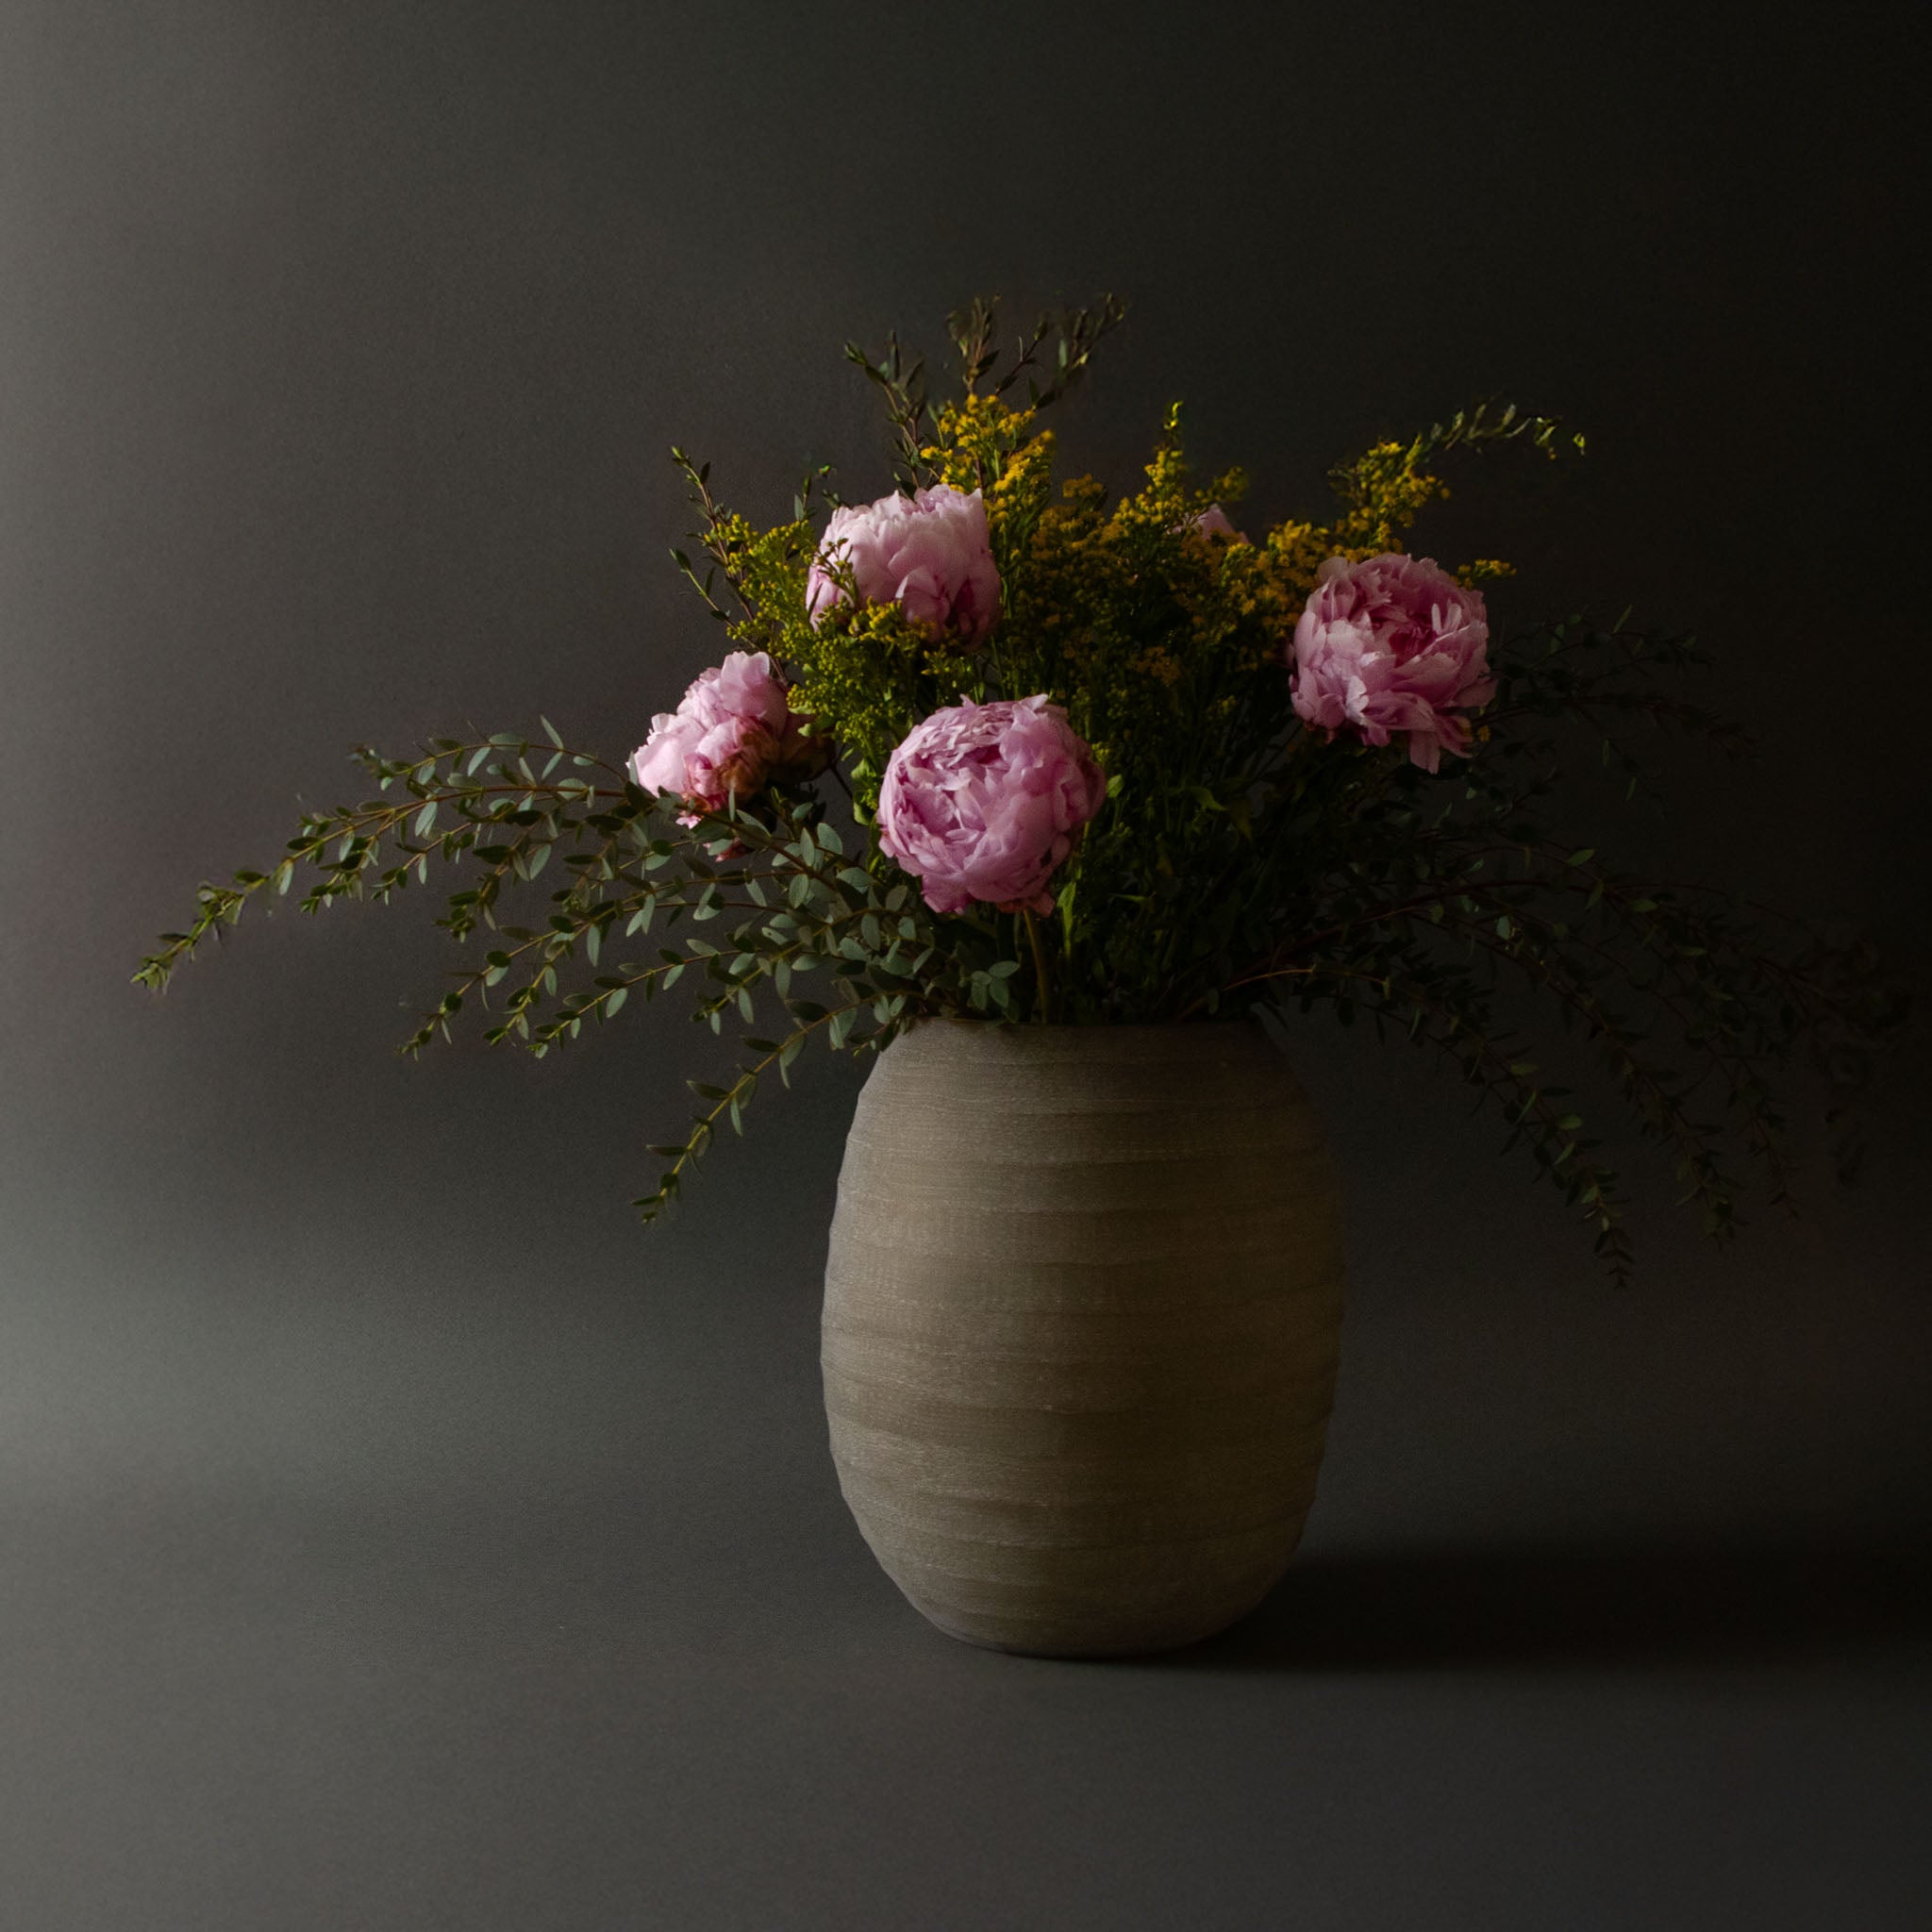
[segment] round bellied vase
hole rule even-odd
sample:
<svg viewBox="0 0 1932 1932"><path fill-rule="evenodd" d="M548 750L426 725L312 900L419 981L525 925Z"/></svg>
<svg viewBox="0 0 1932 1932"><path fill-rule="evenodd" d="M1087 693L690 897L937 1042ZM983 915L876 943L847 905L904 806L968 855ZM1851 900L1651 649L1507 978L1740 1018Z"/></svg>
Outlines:
<svg viewBox="0 0 1932 1932"><path fill-rule="evenodd" d="M842 1164L825 1281L822 1361L832 1449L843 1494L877 1559L911 1603L938 1628L974 1644L1038 1656L1099 1657L1152 1653L1206 1639L1255 1608L1284 1572L1312 1502L1335 1381L1344 1277L1339 1197L1317 1117L1274 1043L1252 1022L1156 1026L1047 1026L934 1021L912 1028L884 1051L862 1090Z"/></svg>

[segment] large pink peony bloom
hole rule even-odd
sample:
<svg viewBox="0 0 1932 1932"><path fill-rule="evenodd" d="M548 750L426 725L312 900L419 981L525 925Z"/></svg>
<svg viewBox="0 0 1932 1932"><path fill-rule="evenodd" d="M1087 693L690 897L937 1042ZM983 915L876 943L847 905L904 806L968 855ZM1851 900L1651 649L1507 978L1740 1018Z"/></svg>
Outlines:
<svg viewBox="0 0 1932 1932"><path fill-rule="evenodd" d="M1071 854L1080 829L1096 815L1106 796L1106 781L1087 744L1073 731L1061 708L1036 694L1024 699L943 708L927 717L893 750L883 779L877 820L882 850L919 878L927 905L941 913L959 912L975 900L1011 910L1051 911L1054 901L1046 882Z"/></svg>
<svg viewBox="0 0 1932 1932"><path fill-rule="evenodd" d="M1409 759L1434 774L1442 751L1466 757L1472 733L1467 716L1490 701L1496 688L1487 673L1487 618L1481 592L1459 584L1431 559L1387 553L1358 563L1331 557L1320 568L1315 588L1292 637L1293 706L1303 719L1331 735L1347 730L1372 745L1385 745L1398 733L1406 734Z"/></svg>
<svg viewBox="0 0 1932 1932"><path fill-rule="evenodd" d="M697 813L722 810L732 794L751 797L776 778L804 776L822 767L828 745L803 736L804 719L790 709L788 686L766 653L733 652L719 666L706 670L689 687L675 713L656 715L648 740L630 758L631 774L641 790L680 796L691 810L680 817L685 824L697 824Z"/></svg>
<svg viewBox="0 0 1932 1932"><path fill-rule="evenodd" d="M921 490L911 498L893 493L866 508L842 507L832 513L820 552L808 574L807 607L815 625L844 600L846 592L828 565L849 570L861 603L898 605L911 623L952 631L970 643L982 639L999 616L1001 585L990 546L986 511L980 492L937 486Z"/></svg>

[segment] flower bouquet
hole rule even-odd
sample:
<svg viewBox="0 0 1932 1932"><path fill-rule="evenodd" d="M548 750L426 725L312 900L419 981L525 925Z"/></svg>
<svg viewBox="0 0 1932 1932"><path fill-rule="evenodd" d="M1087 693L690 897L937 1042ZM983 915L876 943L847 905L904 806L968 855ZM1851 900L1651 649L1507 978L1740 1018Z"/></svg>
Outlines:
<svg viewBox="0 0 1932 1932"><path fill-rule="evenodd" d="M437 921L472 957L405 1044L412 1054L480 1011L486 1040L541 1055L682 984L698 1022L739 1041L636 1205L650 1219L677 1199L706 1149L810 1042L876 1056L841 1193L827 1307L827 1389L845 1491L895 1577L946 1628L1008 1648L1106 1651L1184 1641L1240 1613L1278 1574L1306 1508L1331 1377L1341 1242L1316 1125L1253 1019L1318 1006L1399 1032L1444 1058L1489 1100L1621 1279L1630 1269L1622 1189L1582 1100L1502 1016L1514 981L1600 1063L1602 1093L1673 1155L1684 1197L1720 1241L1737 1224L1736 1149L1782 1202L1790 1191L1769 1075L1843 1005L1808 963L1765 945L1721 892L1647 883L1543 823L1547 794L1578 733L1636 785L1635 733L1673 725L1735 751L1739 734L1668 686L1698 656L1690 639L1574 619L1498 631L1486 597L1509 565L1413 556L1406 533L1444 489L1443 465L1503 445L1552 458L1583 443L1552 419L1483 405L1341 463L1321 515L1237 528L1243 475L1191 474L1173 410L1135 491L1058 475L1049 415L1123 314L1112 299L999 344L990 304L951 319L959 379L941 397L894 338L881 356L849 350L886 405L896 467L890 494L847 504L825 469L808 475L787 522L760 528L714 495L708 467L679 453L698 527L675 558L726 646L625 759L544 735L434 740L410 756L358 751L377 796L306 818L275 865L201 888L196 917L140 967L152 988L258 897L393 899L444 866L458 876ZM1005 1249L958 1177L992 1141L989 1195L1037 1216L1032 1250ZM1151 1187L1192 1174L1209 1222L1170 1237L1144 1221ZM1213 1355L1274 1364L1242 1400L1185 1366L1204 1336ZM1180 1257L1206 1253L1227 1293L1204 1305L1174 1291ZM1030 1363L1028 1394L972 1379L993 1360ZM1021 1417L1022 1436L969 1442L968 1415ZM1224 1544L1227 1572L1210 1604L1182 1599ZM1154 1361L1180 1362L1186 1398L1150 1395ZM938 1253L951 1271L928 1294L916 1280ZM937 1520L963 1495L973 1521Z"/></svg>

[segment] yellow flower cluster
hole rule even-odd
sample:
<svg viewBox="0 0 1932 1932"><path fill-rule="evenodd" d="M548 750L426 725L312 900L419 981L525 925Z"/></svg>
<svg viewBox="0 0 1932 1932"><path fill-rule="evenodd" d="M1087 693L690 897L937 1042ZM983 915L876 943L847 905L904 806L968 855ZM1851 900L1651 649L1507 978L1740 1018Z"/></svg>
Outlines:
<svg viewBox="0 0 1932 1932"><path fill-rule="evenodd" d="M921 458L932 470L936 481L962 491L982 490L990 504L1001 496L1010 504L1036 493L1043 501L1049 483L1056 441L1051 431L1032 433L1035 410L1013 408L996 396L969 393L941 410L936 427L936 441L921 449Z"/></svg>
<svg viewBox="0 0 1932 1932"><path fill-rule="evenodd" d="M1238 469L1197 484L1185 461L1178 406L1170 409L1140 490L1114 502L1091 475L1054 484L1055 436L1036 426L1035 410L971 391L940 409L919 458L932 481L982 493L1002 589L1002 620L980 647L913 625L895 607L839 607L817 627L804 616L803 589L814 541L807 519L760 534L733 517L722 527L756 614L731 629L741 647L772 649L794 682L794 703L840 739L858 768L860 807L870 805L889 751L923 715L960 698L1047 692L1119 775L1186 786L1185 772L1240 769L1234 741L1256 732L1257 714L1286 720L1288 643L1322 562L1331 556L1367 557L1396 546L1418 512L1448 492L1424 462L1429 444L1381 442L1331 475L1341 506L1332 523L1287 520L1253 542L1203 534L1198 523L1209 506L1238 503L1247 485ZM1507 564L1481 558L1462 568L1468 582L1507 575Z"/></svg>
<svg viewBox="0 0 1932 1932"><path fill-rule="evenodd" d="M1421 439L1407 445L1385 441L1330 475L1344 508L1327 525L1291 519L1269 533L1264 542L1303 599L1312 588L1321 563L1338 555L1357 560L1401 548L1403 536L1425 507L1451 495L1444 480L1424 468L1425 446ZM1498 559L1478 559L1463 567L1457 575L1470 583L1509 575L1514 567Z"/></svg>
<svg viewBox="0 0 1932 1932"><path fill-rule="evenodd" d="M1422 468L1422 445L1383 441L1332 474L1331 479L1347 508L1334 527L1341 550L1371 556L1395 548L1397 534L1407 529L1430 501L1446 499L1450 493L1444 481Z"/></svg>

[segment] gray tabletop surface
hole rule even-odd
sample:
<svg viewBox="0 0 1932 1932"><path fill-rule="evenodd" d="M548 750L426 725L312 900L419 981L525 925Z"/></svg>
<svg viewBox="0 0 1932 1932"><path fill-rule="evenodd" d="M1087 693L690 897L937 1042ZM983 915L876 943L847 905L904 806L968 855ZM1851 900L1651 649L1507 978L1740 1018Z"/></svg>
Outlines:
<svg viewBox="0 0 1932 1932"><path fill-rule="evenodd" d="M291 1126L248 1153L141 1124L112 1189L69 1173L8 1207L0 1506L0 1895L20 1928L328 1927L1907 1927L1924 1922L1932 1755L1932 1575L1925 1564L1924 1391L1932 1309L1898 1204L1853 1197L1714 1264L1663 1229L1653 1276L1625 1295L1596 1283L1550 1205L1493 1182L1491 1146L1461 1132L1461 1100L1391 1057L1303 1056L1358 1124L1336 1137L1350 1184L1354 1299L1325 1482L1302 1555L1262 1611L1224 1638L1169 1658L1111 1665L1029 1661L967 1649L924 1626L874 1564L837 1495L816 1383L816 1269L849 1077L831 1065L648 1241L630 1225L604 1157L584 1173L558 1117L612 1118L640 1068L578 1062L540 1104L517 1067L411 1068L361 1146ZM545 1123L549 1148L467 1165L442 1134L450 1107ZM1403 1134L1374 1127L1364 1083Z"/></svg>

